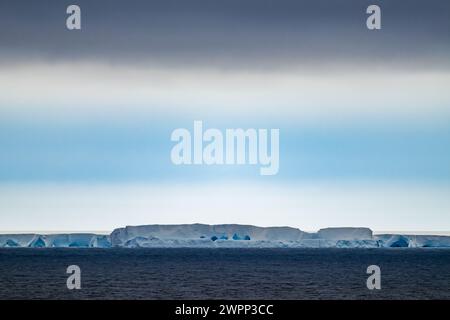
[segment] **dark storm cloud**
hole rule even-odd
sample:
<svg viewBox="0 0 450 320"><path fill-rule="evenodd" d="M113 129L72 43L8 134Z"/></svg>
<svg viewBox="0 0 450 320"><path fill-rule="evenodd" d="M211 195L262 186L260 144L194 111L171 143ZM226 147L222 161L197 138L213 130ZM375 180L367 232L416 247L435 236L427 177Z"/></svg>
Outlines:
<svg viewBox="0 0 450 320"><path fill-rule="evenodd" d="M231 66L238 68L266 68L298 65L317 67L359 65L363 67L378 65L402 68L425 69L448 69L450 65L450 0L398 0L394 1L364 0L306 0L131 0L125 1L109 0L78 0L74 1L48 0L42 1L0 0L0 63L37 59L62 60L79 59L126 64L151 62L178 66L182 65ZM69 31L65 29L66 7L70 4L79 4L82 10L82 31ZM369 4L379 4L382 9L382 31L368 31L365 24L367 15L365 11Z"/></svg>

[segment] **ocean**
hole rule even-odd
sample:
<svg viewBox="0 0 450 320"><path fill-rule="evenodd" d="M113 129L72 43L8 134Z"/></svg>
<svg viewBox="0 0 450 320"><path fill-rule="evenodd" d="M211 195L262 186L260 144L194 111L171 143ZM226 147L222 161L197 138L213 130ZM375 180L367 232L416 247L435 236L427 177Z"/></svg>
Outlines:
<svg viewBox="0 0 450 320"><path fill-rule="evenodd" d="M71 248L27 249L0 249L0 299L450 299L450 250L446 249L284 249L174 249L77 249ZM78 265L81 270L81 290L68 290L66 284L67 276L66 270L69 265ZM368 265L378 265L381 270L381 290L369 290L365 284L368 276L366 272Z"/></svg>

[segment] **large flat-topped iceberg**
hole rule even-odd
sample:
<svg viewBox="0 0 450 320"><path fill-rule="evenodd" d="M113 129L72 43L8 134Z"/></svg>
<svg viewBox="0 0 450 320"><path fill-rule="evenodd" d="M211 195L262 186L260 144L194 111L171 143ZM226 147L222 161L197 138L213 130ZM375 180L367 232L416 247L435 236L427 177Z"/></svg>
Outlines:
<svg viewBox="0 0 450 320"><path fill-rule="evenodd" d="M249 241L298 241L304 239L311 239L313 235L292 227L260 227L249 225L227 224L216 225L198 224L182 224L178 225L159 225L129 226L114 230L111 235L111 241L113 246L126 246L128 242L139 237L141 243L145 240L156 243L162 241L172 240L185 241L199 240L201 242L227 240L234 241L238 240Z"/></svg>
<svg viewBox="0 0 450 320"><path fill-rule="evenodd" d="M450 248L450 236L417 235L397 234L384 234L376 235L368 228L324 228L315 233L305 232L299 229L290 227L261 227L249 225L229 224L212 225L202 224L180 224L178 225L154 225L130 226L116 229L109 235L101 235L88 233L60 234L45 235L41 234L0 234L0 248L18 248L22 247L35 248L108 248L112 247L127 248L180 248L184 247L213 248L391 248L396 247L419 248Z"/></svg>
<svg viewBox="0 0 450 320"><path fill-rule="evenodd" d="M450 237L440 236L396 235L386 235L374 236L372 230L368 228L324 228L315 233L308 233L292 227L260 227L249 225L225 224L217 225L195 224L181 224L179 225L157 225L129 226L114 230L111 235L111 242L113 247L128 247L132 248L143 247L220 247L224 248L243 247L268 248L286 247L293 248L372 248L395 247L450 247ZM401 242L396 242L397 237L403 239Z"/></svg>

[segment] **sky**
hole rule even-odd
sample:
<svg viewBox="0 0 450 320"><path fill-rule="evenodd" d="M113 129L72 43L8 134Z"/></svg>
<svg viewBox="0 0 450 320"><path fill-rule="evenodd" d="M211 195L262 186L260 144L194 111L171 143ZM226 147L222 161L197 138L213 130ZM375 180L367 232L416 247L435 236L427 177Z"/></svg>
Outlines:
<svg viewBox="0 0 450 320"><path fill-rule="evenodd" d="M311 231L330 226L363 226L378 230L450 231L450 57L450 2L442 0L420 1L413 0L383 1L266 0L56 1L0 0L0 231L76 230L107 230L126 225L161 223L242 223L260 225L288 225ZM260 176L258 166L175 166L170 159L172 131L177 128L193 129L194 120L202 120L206 128L251 128L280 129L280 167L277 176ZM81 7L82 29L70 31L65 28L66 6L75 3ZM366 29L366 7L376 3L382 8L382 30Z"/></svg>

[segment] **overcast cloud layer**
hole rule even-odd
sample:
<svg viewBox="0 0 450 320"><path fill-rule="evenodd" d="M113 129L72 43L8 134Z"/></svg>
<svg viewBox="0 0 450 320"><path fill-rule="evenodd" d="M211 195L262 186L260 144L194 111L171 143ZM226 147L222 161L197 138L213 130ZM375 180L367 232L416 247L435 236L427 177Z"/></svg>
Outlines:
<svg viewBox="0 0 450 320"><path fill-rule="evenodd" d="M90 1L80 0L75 2L82 8L82 32L69 32L65 27L66 7L74 1L46 0L42 1L2 0L0 4L0 62L8 64L18 61L40 59L53 61L77 59L125 64L161 64L179 66L208 66L244 69L251 68L263 69L300 67L317 71L338 68L348 71L358 68L388 67L412 70L449 69L450 37L450 2L445 0L406 0L388 1L348 0L342 1L304 0L176 0ZM382 7L382 31L369 31L366 27L366 8L374 2Z"/></svg>

